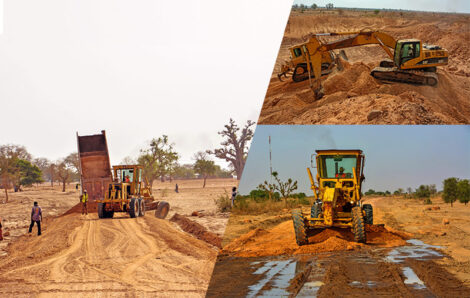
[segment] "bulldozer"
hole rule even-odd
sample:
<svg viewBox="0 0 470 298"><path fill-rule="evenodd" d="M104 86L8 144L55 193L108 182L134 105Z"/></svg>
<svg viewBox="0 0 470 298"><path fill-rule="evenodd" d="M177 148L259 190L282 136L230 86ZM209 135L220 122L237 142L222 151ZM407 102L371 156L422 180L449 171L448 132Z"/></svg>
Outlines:
<svg viewBox="0 0 470 298"><path fill-rule="evenodd" d="M291 59L281 66L281 71L278 75L280 80L282 76L287 77L287 73L292 73L293 82L297 82L310 79L310 86L314 92L316 100L324 96L321 84L321 76L325 75L325 71L331 72L332 67L339 62L341 56L347 61L347 57L343 49L337 56L334 50L373 44L379 45L390 58L380 62L379 66L372 70L371 74L374 78L385 81L391 81L434 86L438 84L437 67L447 65L449 56L447 50L439 46L433 45L428 45L417 39L408 39L396 40L391 36L381 31L361 31L357 32L315 33L307 42L289 48ZM327 43L320 40L321 36L347 36L342 39Z"/></svg>
<svg viewBox="0 0 470 298"><path fill-rule="evenodd" d="M169 211L169 204L164 201L160 201L154 202L150 186L142 186L142 166L138 165L119 165L113 167L113 173L114 181L109 184L103 198L96 201L98 204L98 214L99 218L112 218L115 212L127 212L131 218L145 215L146 209L155 209L155 216L163 220L167 215Z"/></svg>
<svg viewBox="0 0 470 298"><path fill-rule="evenodd" d="M312 155L311 163L313 168L317 169L316 178L316 185L310 168L306 168L308 173L315 200L308 213L303 212L301 208L292 210L292 217L295 233L296 241L299 246L308 244L308 237L317 233L327 228L348 228L352 230L356 242L366 243L366 224L373 224L373 209L371 204L361 204L361 187L362 183L365 179L363 171L364 167L365 157L362 150L353 149L355 150L316 150L316 154ZM313 164L314 158L316 165Z"/></svg>
<svg viewBox="0 0 470 298"><path fill-rule="evenodd" d="M98 218L112 218L115 212L123 212L128 213L131 218L145 215L146 210L155 210L155 217L163 219L167 216L170 207L168 203L164 201L155 201L147 180L143 186L143 169L141 165L123 165L113 166L111 171L108 147L106 137L106 133L103 129L100 134L81 136L77 135L77 142L79 161L80 185L82 195L85 189L89 197L90 202L97 203Z"/></svg>

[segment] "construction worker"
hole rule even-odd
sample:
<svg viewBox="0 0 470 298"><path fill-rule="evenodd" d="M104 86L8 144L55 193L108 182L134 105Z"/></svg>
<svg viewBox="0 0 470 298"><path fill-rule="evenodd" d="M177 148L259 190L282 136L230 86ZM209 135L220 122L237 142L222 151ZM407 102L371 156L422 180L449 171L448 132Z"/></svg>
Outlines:
<svg viewBox="0 0 470 298"><path fill-rule="evenodd" d="M126 175L125 179L125 183L130 183L130 180L129 175Z"/></svg>
<svg viewBox="0 0 470 298"><path fill-rule="evenodd" d="M34 205L32 209L31 216L31 223L29 229L29 233L31 233L34 225L34 223L36 223L38 228L38 236L42 235L41 234L41 228L42 214L42 210L40 206L38 206L38 202L34 202Z"/></svg>
<svg viewBox="0 0 470 298"><path fill-rule="evenodd" d="M231 204L231 208L235 207L234 206L234 202L237 195L237 188L235 187L232 188Z"/></svg>
<svg viewBox="0 0 470 298"><path fill-rule="evenodd" d="M88 213L87 208L88 196L86 188L83 193L80 197L80 200L82 204L82 216L83 214L87 215Z"/></svg>
<svg viewBox="0 0 470 298"><path fill-rule="evenodd" d="M179 187L177 183L175 186L175 192L178 193L179 193Z"/></svg>
<svg viewBox="0 0 470 298"><path fill-rule="evenodd" d="M3 239L2 225L2 221L0 217L0 241L4 240Z"/></svg>

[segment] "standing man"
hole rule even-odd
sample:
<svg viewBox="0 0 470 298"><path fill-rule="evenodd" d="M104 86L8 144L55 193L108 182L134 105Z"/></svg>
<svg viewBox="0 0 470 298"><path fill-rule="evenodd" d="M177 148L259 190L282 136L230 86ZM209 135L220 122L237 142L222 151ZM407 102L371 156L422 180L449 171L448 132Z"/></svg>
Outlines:
<svg viewBox="0 0 470 298"><path fill-rule="evenodd" d="M1 242L3 239L2 226L2 222L1 221L2 221L0 217L0 240Z"/></svg>
<svg viewBox="0 0 470 298"><path fill-rule="evenodd" d="M34 223L36 223L38 228L38 236L42 235L41 234L41 227L42 215L42 211L41 207L39 207L37 202L34 202L34 205L32 209L31 216L31 223L29 229L29 233L31 233L34 225Z"/></svg>
<svg viewBox="0 0 470 298"><path fill-rule="evenodd" d="M234 206L234 202L237 195L237 188L235 187L232 188L231 204L231 208L235 207Z"/></svg>
<svg viewBox="0 0 470 298"><path fill-rule="evenodd" d="M87 208L88 196L86 188L83 192L83 193L80 198L82 205L82 216L83 214L87 215L88 213Z"/></svg>
<svg viewBox="0 0 470 298"><path fill-rule="evenodd" d="M177 183L175 186L175 192L178 193L179 193L179 188Z"/></svg>

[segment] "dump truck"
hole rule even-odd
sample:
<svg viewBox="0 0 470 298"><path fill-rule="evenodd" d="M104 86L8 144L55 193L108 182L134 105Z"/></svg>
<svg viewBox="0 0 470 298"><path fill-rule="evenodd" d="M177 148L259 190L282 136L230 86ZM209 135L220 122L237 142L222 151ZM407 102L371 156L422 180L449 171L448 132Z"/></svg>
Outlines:
<svg viewBox="0 0 470 298"><path fill-rule="evenodd" d="M113 218L115 212L121 212L128 213L131 218L145 215L146 210L155 210L155 216L159 218L163 219L167 216L170 207L167 201L155 201L147 180L145 184L143 182L143 167L140 165L121 165L113 166L111 170L105 130L101 134L84 136L77 135L77 139L82 193L86 189L89 196L89 200L97 204L98 218Z"/></svg>
<svg viewBox="0 0 470 298"><path fill-rule="evenodd" d="M373 44L380 46L390 58L380 62L379 66L371 70L371 75L375 78L386 81L393 81L434 86L438 84L437 67L447 65L449 55L447 50L437 45L428 45L417 39L409 39L397 40L388 34L380 31L358 31L356 32L315 33L307 42L290 47L291 60L281 66L281 71L278 75L279 79L291 72L293 81L297 82L309 79L311 87L315 94L315 98L319 99L324 95L321 83L321 78L326 68L330 69L338 60L338 57L333 58L334 50ZM325 36L336 36L344 38L331 42L323 42L319 39ZM347 59L344 49L340 56Z"/></svg>
<svg viewBox="0 0 470 298"><path fill-rule="evenodd" d="M362 204L361 186L365 178L363 173L364 169L365 156L362 151L357 149L351 150L316 150L316 154L312 155L312 168L316 168L317 171L314 179L310 168L306 168L308 173L315 200L308 212L303 212L301 208L292 210L292 218L296 237L296 241L299 246L308 244L308 237L326 228L348 228L352 230L356 242L366 243L366 224L373 224L373 207L369 204Z"/></svg>

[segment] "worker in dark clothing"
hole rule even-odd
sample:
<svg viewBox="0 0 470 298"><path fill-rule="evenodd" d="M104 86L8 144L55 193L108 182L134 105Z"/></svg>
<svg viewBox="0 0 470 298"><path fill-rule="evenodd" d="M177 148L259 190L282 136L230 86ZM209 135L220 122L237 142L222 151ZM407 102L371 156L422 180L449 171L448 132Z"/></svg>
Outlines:
<svg viewBox="0 0 470 298"><path fill-rule="evenodd" d="M238 188L234 187L232 189L231 204L232 209L234 206L234 202L237 195L237 189Z"/></svg>
<svg viewBox="0 0 470 298"><path fill-rule="evenodd" d="M3 239L2 225L1 218L0 219L0 241L4 240Z"/></svg>
<svg viewBox="0 0 470 298"><path fill-rule="evenodd" d="M178 193L179 193L179 187L177 183L175 186L175 192Z"/></svg>
<svg viewBox="0 0 470 298"><path fill-rule="evenodd" d="M40 206L39 207L37 202L34 202L34 205L32 209L31 216L31 223L29 229L29 233L31 233L34 225L34 223L36 223L38 228L38 236L42 235L41 234L41 228L42 214L42 210Z"/></svg>

